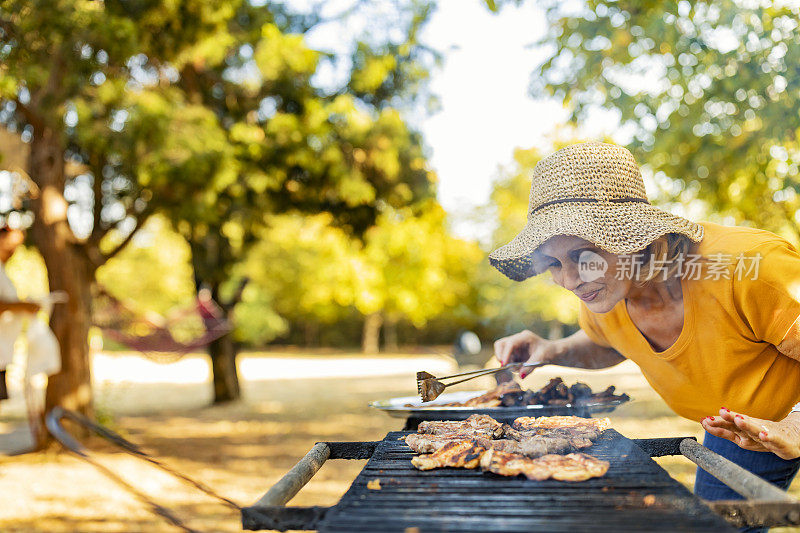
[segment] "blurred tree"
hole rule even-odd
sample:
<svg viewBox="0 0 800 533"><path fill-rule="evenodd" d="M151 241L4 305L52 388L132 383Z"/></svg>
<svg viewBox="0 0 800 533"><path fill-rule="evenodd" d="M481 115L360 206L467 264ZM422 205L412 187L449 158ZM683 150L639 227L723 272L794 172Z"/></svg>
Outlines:
<svg viewBox="0 0 800 533"><path fill-rule="evenodd" d="M561 2L548 3L549 34L541 41L550 54L534 75L533 92L538 95L545 91L564 99L576 121L583 121L597 106L617 111L623 126L634 132L631 146L639 161L651 167L670 199L684 204L697 196L720 216L775 231L799 243L800 214L800 143L800 68L800 6L792 3L755 3L736 0L708 1L616 1L590 0L568 8Z"/></svg>
<svg viewBox="0 0 800 533"><path fill-rule="evenodd" d="M333 324L345 318L347 307L352 304L353 271L352 265L359 248L357 241L351 238L340 228L333 226L333 218L328 212L313 216L283 215L270 217L269 227L260 232L259 241L253 248L246 261L238 264L237 275L248 277L252 280L243 293L241 302L236 309L238 339L254 344L263 344L286 332L290 324L301 324L306 326L306 342L310 345L316 324Z"/></svg>
<svg viewBox="0 0 800 533"><path fill-rule="evenodd" d="M177 308L188 308L193 305L196 294L191 263L191 253L185 240L172 229L170 222L160 215L153 215L143 226L129 244L121 252L98 269L96 279L112 295L130 304L133 311L142 314L153 312L163 315ZM108 239L119 241L125 236L111 234Z"/></svg>
<svg viewBox="0 0 800 533"><path fill-rule="evenodd" d="M26 171L39 190L31 206L35 220L30 234L45 261L50 289L67 291L69 303L55 307L51 322L62 349L62 371L49 381L46 406L58 405L91 414L91 397L87 337L90 324L90 288L97 269L122 249L157 206L152 199L173 196L189 200L226 175L216 170L230 166L231 156L213 112L187 103L180 93L168 87L175 73L169 62L180 62L185 52L226 29L225 19L232 14L231 2L188 1L166 5L119 2L3 0L0 4L0 121L30 144ZM114 247L105 237L114 230L126 236ZM146 57L158 58L153 64L145 62Z"/></svg>
<svg viewBox="0 0 800 533"><path fill-rule="evenodd" d="M349 321L353 307L364 317L362 347L366 352L378 352L380 331L384 326L386 349L397 349L396 324L407 319L415 328L421 328L433 317L446 316L468 296L472 276L483 256L477 244L456 239L448 233L444 210L431 200L418 213L408 209L384 211L374 226L366 232L363 240L351 238L342 229L335 227L333 218L328 214L302 218L295 216L274 217L262 241L256 246L243 269L254 280L243 295L244 301L236 313L256 314L258 307L248 310L249 302L266 302L288 323L305 323L311 328ZM277 335L286 329L276 330L274 317L266 316L260 310L266 330ZM307 332L307 342L312 341L314 330Z"/></svg>
<svg viewBox="0 0 800 533"><path fill-rule="evenodd" d="M294 15L281 3L251 4L242 0L187 0L164 2L0 0L0 121L30 144L27 172L40 191L32 206L35 219L31 234L46 263L51 290L66 290L71 301L55 310L51 321L62 348L63 370L49 382L47 404L91 412L87 335L90 322L90 288L98 268L122 250L154 212L164 212L190 244L196 287L206 285L228 314L241 296L242 283L230 279L231 267L244 256L265 213L293 210L332 213L336 221L357 234L370 226L384 205L408 205L433 193L419 135L407 128L395 107L422 94L432 56L415 38L430 13L430 3L413 1L392 4L391 15L368 22L364 38L345 54L314 52L303 43L303 34L325 21L318 14ZM234 341L228 336L209 347L213 363L216 402L238 397ZM323 60L329 72L348 71L347 80L324 89L313 83ZM339 19L373 3L361 2L333 17Z"/></svg>
<svg viewBox="0 0 800 533"><path fill-rule="evenodd" d="M367 352L378 352L380 327L384 324L385 342L389 350L397 350L397 322L406 319L419 329L431 319L457 307L470 291L470 285L478 263L485 258L477 243L460 240L449 234L446 223L446 214L438 203L430 202L420 215L415 216L408 210L389 211L383 214L376 225L367 232L364 247L357 263L358 274L354 277L356 284L353 303L366 318L362 338L362 351Z"/></svg>
<svg viewBox="0 0 800 533"><path fill-rule="evenodd" d="M319 13L294 17L279 3L256 7L244 3L229 25L229 40L196 51L195 56L181 67L178 84L190 101L213 111L226 130L228 144L234 149L238 165L234 179L201 202L187 204L179 199L165 209L190 245L197 284L208 287L226 314L230 314L245 292L246 278L234 279L235 266L245 258L265 220L264 213L331 213L333 221L354 235L361 235L385 208L408 206L435 194L420 135L407 127L399 108L412 105L426 94L423 88L435 56L417 41L417 35L431 12L431 3L412 0L390 4L357 1L357 13L338 13L322 19ZM209 344L214 376L215 402L239 398L239 388L235 362L238 346L233 335L227 335ZM350 24L360 18L370 26L362 39L353 40L351 51L335 54L310 50L302 36L323 24ZM338 83L330 78L323 88L314 81L324 67L342 69L342 63L348 66Z"/></svg>

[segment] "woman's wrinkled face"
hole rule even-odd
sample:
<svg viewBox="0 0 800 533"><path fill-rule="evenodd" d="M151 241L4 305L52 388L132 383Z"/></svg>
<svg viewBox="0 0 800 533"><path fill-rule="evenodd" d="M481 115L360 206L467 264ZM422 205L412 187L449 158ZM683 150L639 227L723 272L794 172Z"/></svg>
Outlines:
<svg viewBox="0 0 800 533"><path fill-rule="evenodd" d="M538 271L549 270L555 283L576 294L587 306L592 311L598 313L608 312L620 301L624 299L632 283L630 279L616 275L618 266L619 256L601 249L588 241L575 236L559 235L551 238L541 245L533 255Z"/></svg>

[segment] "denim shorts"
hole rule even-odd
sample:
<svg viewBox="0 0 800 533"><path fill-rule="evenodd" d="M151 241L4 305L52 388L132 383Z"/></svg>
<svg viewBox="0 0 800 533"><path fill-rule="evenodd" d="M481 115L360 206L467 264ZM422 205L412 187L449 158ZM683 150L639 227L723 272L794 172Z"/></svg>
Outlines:
<svg viewBox="0 0 800 533"><path fill-rule="evenodd" d="M791 460L785 460L770 452L759 452L742 449L731 441L717 437L706 432L703 444L709 449L719 454L740 466L785 490L788 488L800 467L800 458ZM740 500L744 498L711 475L698 467L695 481L694 490L695 495L704 500ZM764 532L767 528L745 528L740 531L751 533Z"/></svg>

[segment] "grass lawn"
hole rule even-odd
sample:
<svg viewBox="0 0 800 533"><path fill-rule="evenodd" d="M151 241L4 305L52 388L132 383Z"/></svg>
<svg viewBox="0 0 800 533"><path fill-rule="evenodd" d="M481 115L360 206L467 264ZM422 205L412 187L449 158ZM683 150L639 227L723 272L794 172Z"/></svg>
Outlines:
<svg viewBox="0 0 800 533"><path fill-rule="evenodd" d="M240 361L244 400L226 406L206 407L211 397L207 360L201 356L188 356L175 364L159 365L133 355L97 355L93 362L96 400L99 412L119 431L157 457L241 504L252 504L318 440L379 440L388 431L401 429L403 421L368 408L368 400L415 394L414 371L424 369L435 373L453 368L449 359L420 351L413 353L366 357L358 354L269 352L244 354ZM63 452L51 451L17 456L0 456L0 493L12 495L13 503L0 509L0 531L55 532L177 531L128 493L85 462ZM614 427L630 438L702 435L699 423L678 418L650 388L634 365L627 362L610 370L585 372L553 367L535 371L523 385L537 389L555 375L570 383L581 380L598 390L612 384L635 399L610 415ZM238 514L145 463L95 441L96 458L159 503L173 510L192 527L202 531L241 532ZM365 461L329 461L290 504L295 505L335 505ZM20 433L25 411L18 398L0 406L0 431ZM668 457L657 461L681 482L691 487L695 468L687 459ZM463 390L487 388L493 383L488 379L461 385ZM800 481L790 491L800 498Z"/></svg>

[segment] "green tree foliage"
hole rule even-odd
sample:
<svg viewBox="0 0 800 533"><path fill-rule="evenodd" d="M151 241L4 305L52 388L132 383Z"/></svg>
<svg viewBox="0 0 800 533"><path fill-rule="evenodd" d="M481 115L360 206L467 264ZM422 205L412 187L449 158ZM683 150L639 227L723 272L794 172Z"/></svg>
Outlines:
<svg viewBox="0 0 800 533"><path fill-rule="evenodd" d="M282 3L253 3L243 0L187 0L164 2L0 1L0 120L31 144L27 171L42 193L32 206L35 216L32 237L46 260L50 289L67 291L71 302L55 311L52 324L62 346L63 371L50 382L48 402L89 412L91 403L86 340L91 312L90 288L98 268L124 249L153 212L164 213L190 245L196 286L207 285L227 313L238 301L243 285L231 279L233 266L244 257L265 214L288 211L329 212L341 226L358 234L373 224L384 206L404 207L434 194L419 134L406 127L398 108L418 100L435 56L417 42L417 34L430 13L430 2L394 2L388 11L366 23L368 28L345 53L318 52L307 47L303 35L321 24L376 10L369 6L387 7L382 2L359 2L357 8L323 18L317 13L296 14ZM211 346L217 401L238 396L232 339L226 337ZM343 82L316 84L315 77L324 78L323 65L330 71L347 73Z"/></svg>
<svg viewBox="0 0 800 533"><path fill-rule="evenodd" d="M331 325L345 318L345 308L353 302L351 293L353 284L352 262L358 250L358 244L341 229L333 225L333 218L328 212L314 216L283 215L271 217L269 227L261 231L259 240L248 256L247 261L238 265L237 273L251 279L242 296L242 301L236 308L237 335L240 340L252 344L263 344L286 332L291 324L316 324Z"/></svg>
<svg viewBox="0 0 800 533"><path fill-rule="evenodd" d="M573 10L555 2L548 5L549 33L542 43L552 52L534 75L534 93L545 91L564 99L576 121L584 120L597 105L617 111L623 125L634 131L631 146L638 160L648 165L667 186L665 192L680 203L698 197L720 216L776 231L798 242L800 238L798 227L800 146L797 139L800 126L800 33L798 29L800 7L787 3L750 3L737 0L709 1L607 1L589 0Z"/></svg>
<svg viewBox="0 0 800 533"><path fill-rule="evenodd" d="M379 331L385 320L387 341L392 348L394 328L400 320L422 329L432 318L451 315L468 301L475 270L485 254L475 244L455 238L449 234L443 209L433 201L416 213L410 209L385 211L361 239L355 239L334 224L334 218L327 214L303 218L291 215L275 217L243 267L244 274L253 279L243 295L243 302L236 308L237 322L245 315L249 342L271 341L266 335L284 333L289 323L321 325L326 328L352 320L353 314L366 317L362 343L367 351L376 351ZM263 310L267 306L275 310L284 322L280 323ZM259 320L262 328L252 328Z"/></svg>
<svg viewBox="0 0 800 533"><path fill-rule="evenodd" d="M217 186L233 156L214 114L191 103L174 86L177 68L199 47L207 47L227 29L227 21L235 12L236 2L187 0L182 2L133 4L119 1L35 1L3 0L0 4L0 122L20 134L30 147L26 171L41 193L30 204L36 219L30 233L46 264L50 290L65 290L70 302L55 307L51 324L62 348L62 371L48 383L47 403L91 413L91 399L87 341L91 312L91 286L98 268L121 250L158 206L154 199L182 198L190 202L209 185ZM112 232L127 235L112 249L101 246Z"/></svg>
<svg viewBox="0 0 800 533"><path fill-rule="evenodd" d="M389 349L397 346L395 326L402 319L407 320L417 328L421 328L434 317L456 310L469 293L475 267L484 257L477 245L455 238L448 233L445 212L438 204L431 203L418 217L408 210L384 213L376 225L367 233L359 264L360 274L356 278L358 283L354 292L354 304L359 311L372 319L366 321L362 341L363 351L376 351L378 332L382 321L386 322L386 338Z"/></svg>
<svg viewBox="0 0 800 533"><path fill-rule="evenodd" d="M189 101L213 112L225 130L225 144L233 150L236 164L216 188L206 190L201 200L188 204L180 198L161 207L191 245L196 284L208 287L225 312L230 313L243 295L246 279L234 279L235 266L247 256L268 213L330 213L337 224L357 236L372 226L383 209L407 207L434 195L420 135L406 126L400 109L416 101L435 57L417 42L417 34L431 12L429 2L398 2L391 6L392 32L382 31L380 19L369 19L369 2L362 4L358 14L376 27L353 41L351 53L330 55L309 48L302 36L326 21L313 14L306 17L290 16L279 3L258 7L244 3L228 23L229 39L211 48L198 49L191 62L181 65L177 85ZM239 396L234 363L237 347L228 335L208 346L214 363L215 401L225 401ZM346 59L349 65L346 77L338 83L315 84L315 78L323 67ZM351 15L342 15L337 21L347 23Z"/></svg>
<svg viewBox="0 0 800 533"><path fill-rule="evenodd" d="M169 222L162 215L155 215L149 219L127 246L117 255L97 270L97 282L107 291L115 297L124 301L131 310L141 315L151 312L166 315L178 308L192 308L196 292L193 281L190 250L185 240L172 229ZM122 236L116 235L116 241L122 240ZM113 242L115 235L111 235L108 239Z"/></svg>

